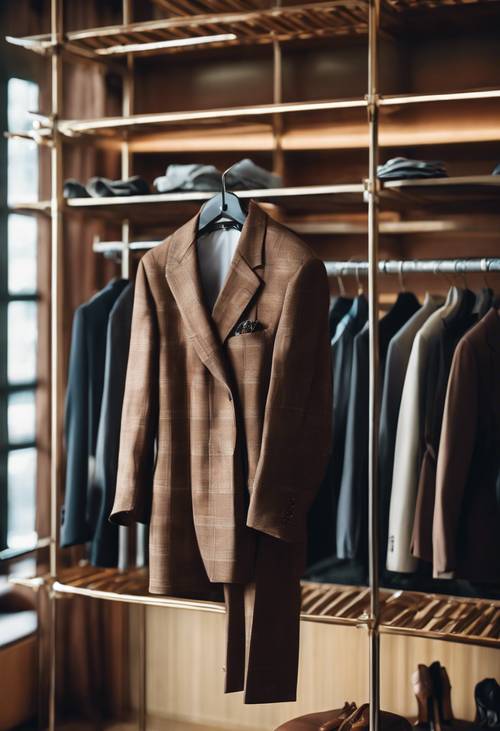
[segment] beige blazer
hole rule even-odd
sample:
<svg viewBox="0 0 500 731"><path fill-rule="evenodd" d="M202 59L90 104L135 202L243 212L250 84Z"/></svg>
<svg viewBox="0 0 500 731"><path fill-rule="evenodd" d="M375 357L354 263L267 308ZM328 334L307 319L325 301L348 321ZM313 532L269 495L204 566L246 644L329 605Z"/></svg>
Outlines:
<svg viewBox="0 0 500 731"><path fill-rule="evenodd" d="M320 482L327 462L330 441L331 383L328 325L329 292L325 268L306 245L252 202L225 282L210 313L204 304L200 280L196 244L198 216L192 219L141 259L137 275L130 349L122 420L116 497L111 519L127 525L133 520L150 523L150 592L187 596L208 596L215 583L227 584L229 640L226 690L238 690L243 684L244 648L238 640L244 602L253 625L247 636L247 702L293 699L295 693L299 615L298 596L308 509ZM235 336L235 326L244 319L259 321L259 331Z"/></svg>
<svg viewBox="0 0 500 731"><path fill-rule="evenodd" d="M418 561L411 554L411 543L420 470L424 444L424 407L425 403L424 382L429 342L442 326L442 318L449 314L456 302L456 290L452 289L444 306L435 311L427 320L415 336L406 373L398 418L390 506L387 557L387 570L399 572L411 572L416 569Z"/></svg>

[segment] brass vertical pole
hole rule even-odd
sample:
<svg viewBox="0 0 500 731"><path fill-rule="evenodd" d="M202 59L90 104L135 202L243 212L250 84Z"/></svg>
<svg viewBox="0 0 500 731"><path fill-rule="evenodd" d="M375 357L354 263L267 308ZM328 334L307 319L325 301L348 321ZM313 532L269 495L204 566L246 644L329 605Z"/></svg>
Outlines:
<svg viewBox="0 0 500 731"><path fill-rule="evenodd" d="M284 176L284 157L282 145L283 120L281 114L278 113L273 115L273 133L274 139L273 162L273 171L280 176ZM273 41L273 104L282 104L282 49L279 41ZM281 4L278 1L277 5Z"/></svg>
<svg viewBox="0 0 500 731"><path fill-rule="evenodd" d="M58 126L62 111L62 61L61 52L63 36L63 13L62 0L51 0L51 40L54 45L51 60L51 110L53 125L53 145L51 151L51 454L50 493L50 576L52 581L57 577L58 567L59 504L61 491L62 465L62 442L64 383L62 348L63 340L63 310L62 227L63 181L62 156L62 140ZM56 684L57 622L56 600L49 585L50 616L49 621L49 653L50 663L49 686L49 730L56 731Z"/></svg>
<svg viewBox="0 0 500 731"><path fill-rule="evenodd" d="M278 113L273 115L273 135L274 139L273 160L273 172L281 176L284 176L284 157L282 145L283 121L282 115ZM282 60L282 49L279 41L274 39L273 44L273 104L281 104L283 100L283 83ZM281 0L276 0L275 7L281 7Z"/></svg>
<svg viewBox="0 0 500 731"><path fill-rule="evenodd" d="M127 54L126 60L127 66L126 72L123 77L122 116L126 118L133 114L134 100L134 62L132 54ZM122 142L121 149L121 173L122 179L129 177L131 173L129 144L126 139ZM129 236L122 233L123 244L122 261L122 277L129 278ZM132 0L122 0L122 6L123 24L128 26L132 21ZM128 234L128 220L122 224Z"/></svg>
<svg viewBox="0 0 500 731"><path fill-rule="evenodd" d="M138 670L139 674L138 678L139 682L138 691L138 725L139 731L146 731L147 715L147 607L144 605L139 605L139 626L138 649Z"/></svg>
<svg viewBox="0 0 500 731"><path fill-rule="evenodd" d="M122 99L122 116L129 117L133 112L133 57L130 53L126 56L127 69L123 76ZM121 260L121 277L127 280L130 276L130 252L129 248L130 236L129 220L123 220L122 225L121 238L123 246ZM119 526L119 568L124 571L130 567L130 528L123 526ZM121 145L121 179L129 178L131 172L129 144L126 138ZM122 5L123 25L131 23L132 17L131 0L123 0Z"/></svg>
<svg viewBox="0 0 500 731"><path fill-rule="evenodd" d="M378 133L378 45L380 0L370 0L369 11L368 88L367 98L369 121L369 174L367 184L368 212L368 273L369 295L369 562L370 602L369 648L370 660L370 731L379 731L380 725L380 647L379 624L379 496L378 463L379 401L379 338L378 317L379 305L378 282L379 234L379 203L377 170L379 146Z"/></svg>
<svg viewBox="0 0 500 731"><path fill-rule="evenodd" d="M138 731L146 731L147 698L146 679L146 606L139 606L138 663ZM134 104L134 60L132 54L127 54L127 69L123 79L122 113L125 118L133 114ZM121 274L123 278L130 278L130 223L128 219L122 221L122 251ZM121 568L125 569L129 567L125 563L124 556L129 557L130 544L134 545L134 541L130 542L129 528L121 527L119 535ZM128 142L125 138L121 146L121 175L123 180L131 175L131 160ZM132 22L132 0L122 0L123 25L127 25ZM138 524L136 531L136 552L142 555L141 546L144 539L144 527Z"/></svg>

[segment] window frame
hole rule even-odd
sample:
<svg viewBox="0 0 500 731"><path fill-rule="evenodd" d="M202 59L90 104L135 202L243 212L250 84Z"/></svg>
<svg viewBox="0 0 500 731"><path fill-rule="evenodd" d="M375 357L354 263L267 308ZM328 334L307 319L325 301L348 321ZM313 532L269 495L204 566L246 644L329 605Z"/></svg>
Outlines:
<svg viewBox="0 0 500 731"><path fill-rule="evenodd" d="M10 394L21 392L32 392L36 400L39 379L12 384L8 380L8 314L9 304L13 302L39 302L40 296L38 289L32 294L10 293L8 264L9 254L8 223L10 214L27 215L8 205L8 139L4 134L0 134L0 563L15 556L33 551L36 546L28 546L20 548L12 548L8 546L8 462L10 453L21 449L38 448L36 429L34 439L10 443L8 429L8 403ZM8 132L8 84L10 79L17 78L39 84L39 74L33 59L27 59L25 54L20 54L18 49L7 50L3 44L0 71L0 130ZM38 492L35 479L35 497Z"/></svg>

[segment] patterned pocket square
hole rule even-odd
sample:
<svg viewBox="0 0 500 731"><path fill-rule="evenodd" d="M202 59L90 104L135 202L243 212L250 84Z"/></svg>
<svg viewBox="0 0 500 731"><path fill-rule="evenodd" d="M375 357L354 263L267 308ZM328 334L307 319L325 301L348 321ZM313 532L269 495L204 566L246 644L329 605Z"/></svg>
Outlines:
<svg viewBox="0 0 500 731"><path fill-rule="evenodd" d="M262 325L259 321L255 320L256 321L248 320L244 320L237 325L234 331L234 335L239 335L256 332L263 329Z"/></svg>

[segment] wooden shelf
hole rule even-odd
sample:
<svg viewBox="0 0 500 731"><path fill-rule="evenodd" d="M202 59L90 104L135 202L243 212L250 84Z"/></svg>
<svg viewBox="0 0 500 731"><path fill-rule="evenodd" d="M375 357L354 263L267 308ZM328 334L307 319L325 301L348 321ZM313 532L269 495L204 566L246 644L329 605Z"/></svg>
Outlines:
<svg viewBox="0 0 500 731"><path fill-rule="evenodd" d="M214 191L208 192L184 192L112 198L83 198L67 199L66 204L69 210L87 211L97 215L117 217L131 217L139 220L152 221L152 216L164 219L167 213L185 216L195 212L203 202L214 195ZM363 183L352 184L324 185L238 191L238 196L243 199L253 199L263 202L272 203L293 211L305 209L309 212L326 210L331 211L340 210L355 211L364 210L363 195Z"/></svg>
<svg viewBox="0 0 500 731"><path fill-rule="evenodd" d="M145 56L187 51L204 47L224 47L269 44L276 40L283 42L325 37L366 35L368 27L368 0L327 0L269 8L257 2L223 0L217 4L217 13L209 1L198 0L193 6L192 14L179 15L179 9L167 2L161 5L170 17L138 23L93 28L66 32L63 43L67 51L84 57L102 59L122 57L128 53L138 56ZM18 38L8 37L8 41L41 54L51 53L53 48L49 34ZM184 42L199 38L208 39L192 45Z"/></svg>
<svg viewBox="0 0 500 731"><path fill-rule="evenodd" d="M478 210L497 214L500 197L500 176L480 175L472 176L392 181L381 182L381 196L382 208L386 211L403 211L437 209L442 213L462 213ZM196 211L200 205L214 195L213 191L194 191L134 196L74 198L64 201L67 210L115 219L130 218L137 222L149 222L164 221L167 214L176 214L171 218L176 220ZM254 199L263 203L274 204L300 218L300 213L309 214L362 213L367 209L363 200L364 184L360 182L356 183L291 187L237 191L238 196L243 199ZM409 221L397 220L384 223L381 232L392 234L471 230L478 229L477 223L469 227L462 221L439 220L434 216L432 220ZM343 230L341 220L334 227L329 220L322 223L305 221L303 228L297 227L298 233L364 233L363 222ZM27 213L39 213L50 214L50 201L41 201L30 203L18 203L12 210ZM297 221L289 223L293 228Z"/></svg>
<svg viewBox="0 0 500 731"><path fill-rule="evenodd" d="M277 115L282 116L281 148L286 152L325 150L367 149L370 144L366 119L366 98L346 98L176 111L87 119L66 119L60 121L59 128L67 142L91 144L118 151L126 139L130 152L140 154L273 151L277 145L273 124ZM380 147L400 149L432 145L453 146L463 144L500 142L500 128L498 122L500 103L500 88L436 94L415 94L380 97ZM50 127L44 127L42 136L36 119L37 128L23 135L41 144L50 144Z"/></svg>
<svg viewBox="0 0 500 731"><path fill-rule="evenodd" d="M68 31L63 38L63 49L75 55L89 59L119 59L130 53L136 56L146 56L211 48L269 44L277 40L283 42L345 36L366 36L368 32L368 0L326 0L304 3L291 3L270 8L259 0L220 0L215 13L209 0L198 0L192 3L192 12L182 15L176 5L168 0L154 0L168 17L138 23L120 24ZM381 0L382 26L393 32L406 23L410 24L416 14L444 11L452 20L456 11L474 5L492 6L499 3L495 0ZM49 34L20 37L6 37L9 42L43 55L52 53L55 47ZM192 44L194 38L198 43Z"/></svg>
<svg viewBox="0 0 500 731"><path fill-rule="evenodd" d="M498 211L498 207L500 200L500 176L483 175L473 176L411 180L384 181L382 191L382 207L392 209L421 209L438 208L442 211L459 212L466 210L487 210L494 213Z"/></svg>
<svg viewBox="0 0 500 731"><path fill-rule="evenodd" d="M496 647L500 647L500 601L496 600L462 598L407 591L394 591L383 589L381 593L380 628L381 633L423 637L439 640ZM105 600L208 612L225 613L224 603L217 601L169 597L148 593L148 570L138 569L122 572L115 569L99 569L89 566L79 566L62 572L60 578L51 585L56 595L74 595ZM307 582L303 582L301 620L352 626L369 626L370 592L368 588ZM13 579L15 583L39 588L43 577L33 579Z"/></svg>

